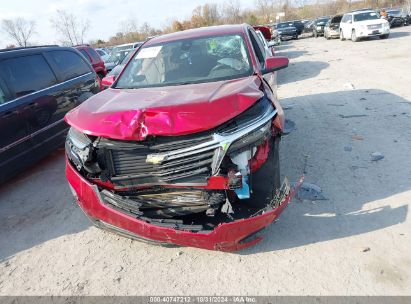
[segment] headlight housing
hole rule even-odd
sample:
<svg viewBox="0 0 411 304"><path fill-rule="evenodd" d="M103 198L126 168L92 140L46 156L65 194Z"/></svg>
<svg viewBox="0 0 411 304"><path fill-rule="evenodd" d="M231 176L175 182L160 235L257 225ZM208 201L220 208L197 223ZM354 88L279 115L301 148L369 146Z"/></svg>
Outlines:
<svg viewBox="0 0 411 304"><path fill-rule="evenodd" d="M70 161L76 166L77 170L85 169L88 173L96 173L101 171L96 162L91 162L93 151L92 140L88 136L72 127L71 126L68 133L65 145L66 154Z"/></svg>
<svg viewBox="0 0 411 304"><path fill-rule="evenodd" d="M235 141L231 144L227 152L229 154L235 154L243 152L245 150L250 148L250 146L255 146L259 145L265 141L265 140L271 136L271 129L272 121L270 121Z"/></svg>
<svg viewBox="0 0 411 304"><path fill-rule="evenodd" d="M274 111L274 107L272 103L268 98L264 96L252 106L241 114L237 116L227 123L220 129L218 133L223 136L230 135L234 133L239 131L244 128L254 124L265 115L270 112Z"/></svg>

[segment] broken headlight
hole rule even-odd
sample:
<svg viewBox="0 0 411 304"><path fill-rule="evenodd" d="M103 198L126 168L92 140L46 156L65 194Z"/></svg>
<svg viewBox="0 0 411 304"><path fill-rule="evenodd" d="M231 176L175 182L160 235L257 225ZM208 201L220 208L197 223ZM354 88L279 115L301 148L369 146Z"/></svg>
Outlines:
<svg viewBox="0 0 411 304"><path fill-rule="evenodd" d="M274 107L272 103L268 98L265 97L260 100L254 105L243 113L236 117L234 121L236 122L236 127L232 127L230 131L233 132L240 132L243 128L259 124L262 117L263 117L268 113L274 111ZM240 138L232 142L228 150L228 153L237 152L241 152L243 148L248 148L252 145L258 144L264 141L271 133L271 118L270 120L240 137Z"/></svg>
<svg viewBox="0 0 411 304"><path fill-rule="evenodd" d="M274 111L274 107L271 101L266 97L264 97L258 101L252 106L241 114L237 116L224 126L224 128L218 133L224 136L225 135L230 135L239 132L243 129L247 128L251 125L258 123L266 114Z"/></svg>
<svg viewBox="0 0 411 304"><path fill-rule="evenodd" d="M264 142L271 134L271 127L272 123L271 120L265 124L249 133L232 143L229 148L227 152L229 154L234 153L238 153L243 152L244 148L249 149L251 145L252 146L256 146Z"/></svg>
<svg viewBox="0 0 411 304"><path fill-rule="evenodd" d="M79 171L83 168L90 173L95 173L100 171L96 162L91 163L92 153L93 151L92 142L88 136L77 130L71 127L68 133L65 145L65 148L67 156L70 160L76 167Z"/></svg>

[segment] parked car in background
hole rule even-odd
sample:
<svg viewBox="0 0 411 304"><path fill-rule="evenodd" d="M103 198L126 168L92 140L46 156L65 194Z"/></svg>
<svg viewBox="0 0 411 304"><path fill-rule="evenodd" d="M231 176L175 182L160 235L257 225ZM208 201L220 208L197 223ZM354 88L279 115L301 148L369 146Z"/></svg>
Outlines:
<svg viewBox="0 0 411 304"><path fill-rule="evenodd" d="M388 21L384 19L381 19L379 15L373 10L364 10L360 11L356 11L344 14L341 21L340 26L340 40L350 39L355 42L359 41L362 38L379 36L382 40L383 39L389 38L390 28Z"/></svg>
<svg viewBox="0 0 411 304"><path fill-rule="evenodd" d="M325 35L324 34L324 28L326 24L329 20L331 18L327 17L320 17L315 19L312 25L311 24L313 36L317 38L317 37Z"/></svg>
<svg viewBox="0 0 411 304"><path fill-rule="evenodd" d="M263 36L265 40L270 41L272 37L272 29L268 26L253 26L254 30L256 31L260 31Z"/></svg>
<svg viewBox="0 0 411 304"><path fill-rule="evenodd" d="M274 47L274 45L269 45L263 34L260 30L256 30L256 33L260 40L259 40L262 44L265 51L269 53L270 56L274 56L275 52Z"/></svg>
<svg viewBox="0 0 411 304"><path fill-rule="evenodd" d="M91 46L87 45L80 45L73 47L76 49L87 59L92 66L94 70L100 78L100 79L104 78L107 73L107 72L104 61L103 60L100 56Z"/></svg>
<svg viewBox="0 0 411 304"><path fill-rule="evenodd" d="M64 121L64 115L96 93L100 92L99 79L91 66L79 52L72 48L52 46L53 47L36 47L0 50L0 127L1 131L0 142L0 182L3 182L50 153L58 147L63 145L67 133L68 127Z"/></svg>
<svg viewBox="0 0 411 304"><path fill-rule="evenodd" d="M300 35L304 32L304 23L302 21L298 20L294 20L293 23L294 26L297 30L297 34Z"/></svg>
<svg viewBox="0 0 411 304"><path fill-rule="evenodd" d="M338 15L331 17L327 22L324 28L324 36L326 39L337 38L339 37L340 33L340 23L342 19L342 15Z"/></svg>
<svg viewBox="0 0 411 304"><path fill-rule="evenodd" d="M109 56L109 55L104 49L98 48L99 49L95 49L95 50L100 56L103 60L105 63L108 60Z"/></svg>
<svg viewBox="0 0 411 304"><path fill-rule="evenodd" d="M128 54L134 50L135 49L121 49L119 50L113 50L106 64L107 71L110 72L118 65L120 64L127 55Z"/></svg>
<svg viewBox="0 0 411 304"><path fill-rule="evenodd" d="M109 72L116 66L121 62L128 53L130 49L134 49L137 48L143 44L143 42L137 42L135 43L131 43L115 46L111 51L110 56L107 61L106 64L107 71Z"/></svg>
<svg viewBox="0 0 411 304"><path fill-rule="evenodd" d="M135 50L136 49L131 49L127 50L121 51L126 53L128 53L127 54L120 63L113 68L102 80L102 85L104 89L108 88L116 79L119 74L120 74L124 67L128 62L133 54Z"/></svg>
<svg viewBox="0 0 411 304"><path fill-rule="evenodd" d="M391 27L403 26L407 24L406 16L400 8L395 8L397 9L386 9L386 12L388 16L388 21Z"/></svg>
<svg viewBox="0 0 411 304"><path fill-rule="evenodd" d="M294 22L281 22L276 25L276 29L279 35L281 40L290 39L298 39L298 32L295 26L294 27Z"/></svg>
<svg viewBox="0 0 411 304"><path fill-rule="evenodd" d="M66 176L78 203L95 225L132 238L163 244L173 244L225 251L238 250L255 244L262 239L260 232L277 218L297 190L291 191L288 182L280 184L279 157L279 145L284 123L284 113L271 86L263 79L264 75L272 74L288 65L288 58L268 56L253 28L248 25L226 25L187 30L153 38L144 44L134 55L113 85L67 114L66 121L71 126L66 143Z"/></svg>

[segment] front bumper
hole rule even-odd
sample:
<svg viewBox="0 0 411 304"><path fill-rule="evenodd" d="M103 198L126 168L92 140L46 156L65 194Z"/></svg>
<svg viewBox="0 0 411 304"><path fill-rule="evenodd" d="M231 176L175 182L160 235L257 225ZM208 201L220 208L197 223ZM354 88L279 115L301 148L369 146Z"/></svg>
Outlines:
<svg viewBox="0 0 411 304"><path fill-rule="evenodd" d="M330 32L330 37L338 37L340 36L339 29L331 29Z"/></svg>
<svg viewBox="0 0 411 304"><path fill-rule="evenodd" d="M281 33L280 35L280 39L291 39L299 35L297 35L297 32L287 32L285 33Z"/></svg>
<svg viewBox="0 0 411 304"><path fill-rule="evenodd" d="M103 204L98 187L92 184L79 174L72 166L70 162L66 159L66 175L69 183L76 196L79 205L97 226L115 231L120 234L137 239L166 245L171 244L183 246L189 246L211 250L230 251L240 250L253 245L261 241L263 237L258 233L270 224L281 214L295 194L299 187L303 181L303 176L295 188L289 192L282 200L278 207L258 215L248 218L220 224L213 230L206 231L208 233L186 231L165 227L157 226L118 211Z"/></svg>
<svg viewBox="0 0 411 304"><path fill-rule="evenodd" d="M376 36L385 35L390 33L390 29L388 28L384 28L383 26L383 28L372 30L368 29L362 30L361 28L357 35L358 38L372 37Z"/></svg>

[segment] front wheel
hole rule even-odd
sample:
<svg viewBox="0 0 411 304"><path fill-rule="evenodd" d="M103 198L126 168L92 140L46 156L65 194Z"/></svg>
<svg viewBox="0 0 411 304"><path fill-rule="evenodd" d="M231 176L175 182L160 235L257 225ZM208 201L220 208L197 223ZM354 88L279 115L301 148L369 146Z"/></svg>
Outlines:
<svg viewBox="0 0 411 304"><path fill-rule="evenodd" d="M389 36L389 34L383 34L385 35L380 35L379 38L382 39L387 39Z"/></svg>
<svg viewBox="0 0 411 304"><path fill-rule="evenodd" d="M341 31L340 29L340 40L343 41L345 40L343 33L342 29Z"/></svg>
<svg viewBox="0 0 411 304"><path fill-rule="evenodd" d="M313 34L316 39L318 36L318 34L315 30Z"/></svg>
<svg viewBox="0 0 411 304"><path fill-rule="evenodd" d="M354 42L358 42L359 40L356 35L356 31L354 30L352 31L351 40Z"/></svg>

